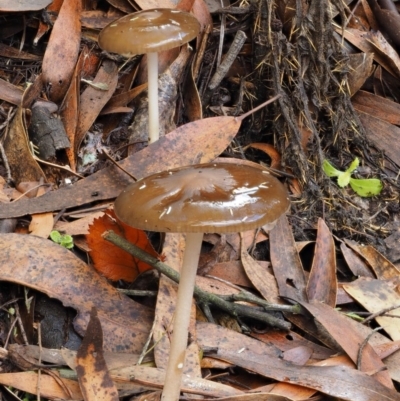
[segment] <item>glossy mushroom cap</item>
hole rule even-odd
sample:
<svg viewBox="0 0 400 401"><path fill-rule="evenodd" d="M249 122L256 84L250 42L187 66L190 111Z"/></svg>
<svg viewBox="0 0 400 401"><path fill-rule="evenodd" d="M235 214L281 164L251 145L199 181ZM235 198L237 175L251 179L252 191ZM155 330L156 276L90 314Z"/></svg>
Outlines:
<svg viewBox="0 0 400 401"><path fill-rule="evenodd" d="M117 217L125 223L131 226L148 231L197 233L204 232L234 232L245 231L273 223L289 209L290 204L287 191L280 181L261 168L227 163L211 163L184 167L154 174L128 186L116 199L114 207Z"/></svg>
<svg viewBox="0 0 400 401"><path fill-rule="evenodd" d="M188 42L196 37L199 31L200 27L199 23L196 18L187 12L171 9L151 9L141 11L127 15L107 25L100 33L98 39L99 46L106 51L117 53L125 56L130 57L136 54L152 53L178 47Z"/></svg>

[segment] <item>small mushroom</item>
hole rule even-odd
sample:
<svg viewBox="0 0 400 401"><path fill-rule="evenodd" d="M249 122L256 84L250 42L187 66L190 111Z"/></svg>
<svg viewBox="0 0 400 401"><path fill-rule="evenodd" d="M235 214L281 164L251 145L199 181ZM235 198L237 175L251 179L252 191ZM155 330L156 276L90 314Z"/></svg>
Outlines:
<svg viewBox="0 0 400 401"><path fill-rule="evenodd" d="M107 25L100 33L98 39L99 46L106 51L117 53L127 57L131 57L137 54L147 54L148 72L149 133L149 143L157 141L159 137L158 83L158 52L171 49L183 45L196 37L199 31L200 27L199 23L196 18L187 12L171 9L163 9L159 8L140 11L132 14L127 15Z"/></svg>
<svg viewBox="0 0 400 401"><path fill-rule="evenodd" d="M174 317L171 346L162 399L164 401L176 401L179 397L181 378L185 357L190 317L191 303L202 242L203 233L210 232L226 233L244 231L267 225L270 230L279 217L287 211L290 205L287 191L279 181L263 168L227 163L212 163L183 167L155 174L129 185L116 199L114 207L116 216L126 224L145 230L153 231L186 233L186 243Z"/></svg>

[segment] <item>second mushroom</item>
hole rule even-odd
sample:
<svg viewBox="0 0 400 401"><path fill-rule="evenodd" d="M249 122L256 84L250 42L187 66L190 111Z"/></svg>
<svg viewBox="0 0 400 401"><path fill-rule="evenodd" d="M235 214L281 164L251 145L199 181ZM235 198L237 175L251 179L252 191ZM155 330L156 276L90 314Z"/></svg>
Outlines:
<svg viewBox="0 0 400 401"><path fill-rule="evenodd" d="M117 53L127 57L142 54L147 54L148 88L149 132L149 143L157 141L159 137L158 81L158 52L181 46L195 38L199 31L200 25L196 18L189 13L177 10L160 8L140 11L123 17L109 24L100 32L98 40L99 46L106 51Z"/></svg>

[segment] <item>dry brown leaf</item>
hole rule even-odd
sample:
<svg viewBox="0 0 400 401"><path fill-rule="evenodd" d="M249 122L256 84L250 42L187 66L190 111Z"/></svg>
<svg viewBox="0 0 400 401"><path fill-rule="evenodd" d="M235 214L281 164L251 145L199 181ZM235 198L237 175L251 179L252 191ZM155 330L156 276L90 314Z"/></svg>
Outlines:
<svg viewBox="0 0 400 401"><path fill-rule="evenodd" d="M231 260L227 262L222 262L214 264L208 272L207 275L216 277L224 280L235 285L246 287L252 287L252 284L244 270L242 262L240 261ZM265 268L267 266L263 265Z"/></svg>
<svg viewBox="0 0 400 401"><path fill-rule="evenodd" d="M26 130L25 111L19 107L11 122L8 133L5 137L3 144L10 168L12 177L16 184L20 183L22 181L39 181L41 178L45 178L44 173L32 155L30 145L28 141L28 135ZM24 162L20 163L22 159Z"/></svg>
<svg viewBox="0 0 400 401"><path fill-rule="evenodd" d="M32 215L32 219L29 226L29 230L31 234L44 238L48 238L50 234L53 229L54 224L53 213L50 212L37 214ZM37 192L37 196L42 196L47 190L43 187L39 187Z"/></svg>
<svg viewBox="0 0 400 401"><path fill-rule="evenodd" d="M373 53L359 53L355 54L349 54L350 62L350 66L351 70L348 76L348 83L351 96L355 95L364 84L368 77L372 74L373 70Z"/></svg>
<svg viewBox="0 0 400 401"><path fill-rule="evenodd" d="M77 363L76 370L79 384L85 401L119 401L118 393L112 380L105 361L103 353L103 333L101 324L98 318L96 309L93 307L90 315L90 319L81 345L77 353Z"/></svg>
<svg viewBox="0 0 400 401"><path fill-rule="evenodd" d="M143 10L155 8L175 8L176 6L176 1L172 0L138 0L134 2Z"/></svg>
<svg viewBox="0 0 400 401"><path fill-rule="evenodd" d="M194 63L192 62L190 70L186 77L183 93L182 92L183 97L184 113L188 120L188 121L192 121L201 120L203 117L203 112L201 100L200 95L193 76L193 69Z"/></svg>
<svg viewBox="0 0 400 401"><path fill-rule="evenodd" d="M286 216L282 216L277 222L274 228L269 232L271 249L270 254L271 262L275 277L277 281L279 290L279 295L295 301L303 301L307 299L306 290L306 280L303 269L296 247L292 232Z"/></svg>
<svg viewBox="0 0 400 401"><path fill-rule="evenodd" d="M23 51L11 46L8 46L2 43L0 43L0 57L11 58L22 60L40 61L43 57L36 55L26 52Z"/></svg>
<svg viewBox="0 0 400 401"><path fill-rule="evenodd" d="M289 331L288 333L279 331L270 331L266 333L252 333L251 336L267 344L275 346L282 351L286 351L299 346L305 346L313 351L311 358L315 360L324 360L330 357L336 353L336 352L322 345L318 344L306 339L295 332Z"/></svg>
<svg viewBox="0 0 400 401"><path fill-rule="evenodd" d="M79 108L80 90L80 81L82 66L89 52L87 47L85 46L81 52L76 65L71 81L64 98L63 103L60 109L60 116L70 143L70 147L66 149L66 152L70 166L73 171L76 171L76 155L74 150L75 148L75 137L79 113L78 106Z"/></svg>
<svg viewBox="0 0 400 401"><path fill-rule="evenodd" d="M278 170L281 169L281 156L278 151L277 151L273 145L262 143L253 143L249 145L249 147L260 150L267 154L270 157L271 161L270 167Z"/></svg>
<svg viewBox="0 0 400 401"><path fill-rule="evenodd" d="M381 97L369 92L364 91L360 91L352 98L352 102L356 110L370 115L375 118L379 118L379 119L395 125L400 125L400 104L391 100L387 98ZM376 134L380 139L380 132Z"/></svg>
<svg viewBox="0 0 400 401"><path fill-rule="evenodd" d="M398 400L397 392L386 387L373 378L362 372L343 366L297 366L282 360L272 347L227 329L206 323L197 323L198 340L201 347L213 347L218 349L215 354L216 358L232 363L245 369L282 382L291 383L315 389L326 394L349 401L360 400L367 401Z"/></svg>
<svg viewBox="0 0 400 401"><path fill-rule="evenodd" d="M400 296L394 287L394 285L385 281L367 278L360 278L350 283L342 285L346 291L360 304L368 311L372 313L376 313L384 309L392 307L400 304ZM393 340L400 340L400 307L387 312L391 315L398 317L385 316L381 316L374 318L378 323L387 333Z"/></svg>
<svg viewBox="0 0 400 401"><path fill-rule="evenodd" d="M51 376L42 373L39 380L38 372L31 372L26 372L4 373L0 374L0 383L5 386L10 386L25 392L36 395L38 390L38 383L40 383L40 396L50 399L71 400L82 400L83 397L78 384L76 381L67 379L61 379L65 387L61 387L58 381ZM65 391L66 388L71 393L69 394Z"/></svg>
<svg viewBox="0 0 400 401"><path fill-rule="evenodd" d="M93 85L100 85L104 86L103 89L97 88L89 84L80 97L79 115L75 137L75 152L77 153L83 139L103 108L111 98L117 86L118 80L118 69L115 63L109 60L104 60L95 78L92 82Z"/></svg>
<svg viewBox="0 0 400 401"><path fill-rule="evenodd" d="M379 4L376 0L367 0L370 6L378 23L379 28L389 39L389 40L398 51L400 50L400 16L398 11L396 7L392 1L387 1L380 0Z"/></svg>
<svg viewBox="0 0 400 401"><path fill-rule="evenodd" d="M133 100L140 94L145 90L147 89L147 83L145 83L125 92L123 92L113 96L108 102L105 106L101 113L101 114L105 114L109 113L109 110L111 110L117 107L125 106Z"/></svg>
<svg viewBox="0 0 400 401"><path fill-rule="evenodd" d="M322 332L322 328L325 330L326 334L330 336L346 353L354 363L358 363L358 354L360 346L363 343L364 339L360 334L349 326L346 318L337 311L331 307L322 303L306 303L300 302L303 307L309 311L314 318L318 321L321 326L318 330ZM366 343L363 349L362 357L360 363L360 371L370 374L374 372L373 379L388 388L393 389L393 383L383 363L370 344Z"/></svg>
<svg viewBox="0 0 400 401"><path fill-rule="evenodd" d="M206 163L215 159L229 144L239 129L241 120L233 117L212 117L187 124L180 127L146 148L123 160L119 164L138 179L156 172L196 163ZM56 210L73 207L92 202L114 198L131 182L125 174L113 166L109 168L105 168L74 184L59 189L38 199L27 202L23 199L17 203L6 204L0 208L0 218L5 218Z"/></svg>
<svg viewBox="0 0 400 401"><path fill-rule="evenodd" d="M17 12L34 11L38 11L43 9L49 5L53 0L20 0L16 2L11 2L8 0L0 0L0 11L5 12Z"/></svg>
<svg viewBox="0 0 400 401"><path fill-rule="evenodd" d="M103 211L93 212L86 216L71 222L63 221L58 220L54 228L54 229L62 232L71 236L88 234L89 230L89 226L95 218L101 217L104 213Z"/></svg>
<svg viewBox="0 0 400 401"><path fill-rule="evenodd" d="M79 52L81 32L80 15L82 4L81 0L69 0L64 1L56 21L54 24L42 63L43 79L46 85L48 85L50 99L56 102L61 100L64 96L70 83Z"/></svg>
<svg viewBox="0 0 400 401"><path fill-rule="evenodd" d="M102 324L104 335L104 348L113 351L122 349L126 352L140 352L147 338L152 322L152 312L144 306L137 303L120 293L110 285L91 268L79 259L71 252L52 242L35 236L14 234L0 234L0 280L13 282L33 288L61 301L65 305L78 310L78 314L74 321L74 326L77 332L84 335L88 322L91 309L95 305Z"/></svg>
<svg viewBox="0 0 400 401"><path fill-rule="evenodd" d="M313 261L307 285L307 295L309 300L323 302L332 307L336 307L337 287L336 264L336 253L334 241L329 229L323 219L319 218L317 236Z"/></svg>
<svg viewBox="0 0 400 401"><path fill-rule="evenodd" d="M376 145L380 149L384 151L395 163L400 164L400 144L398 140L400 133L400 128L394 125L390 124L371 115L359 111L359 116L362 124L363 124L368 139Z"/></svg>
<svg viewBox="0 0 400 401"><path fill-rule="evenodd" d="M343 35L345 39L365 53L374 53L374 60L378 63L391 74L396 77L398 76L398 69L393 61L390 57L381 51L377 52L377 48L372 42L373 36L372 36L365 32L357 29L348 28L344 30ZM339 35L342 35L342 29L338 27L337 31ZM376 40L377 44L379 41L377 38ZM380 36L381 37L380 33L378 33ZM384 38L381 39L384 41Z"/></svg>
<svg viewBox="0 0 400 401"><path fill-rule="evenodd" d="M395 279L399 277L399 272L398 268L379 252L371 245L362 246L346 241L347 244L363 258L364 258L371 267L375 274L377 278L382 280L389 279Z"/></svg>
<svg viewBox="0 0 400 401"><path fill-rule="evenodd" d="M370 268L353 250L346 246L346 244L342 242L340 246L341 251L344 258L349 268L355 277L366 277L375 278L375 277Z"/></svg>
<svg viewBox="0 0 400 401"><path fill-rule="evenodd" d="M0 79L0 99L4 100L8 102L17 106L20 106L22 102L23 90L20 88L2 79Z"/></svg>
<svg viewBox="0 0 400 401"><path fill-rule="evenodd" d="M275 277L255 260L251 257L247 251L246 247L242 244L241 251L241 259L245 272L255 288L259 291L266 301L273 303L280 303L278 287Z"/></svg>
<svg viewBox="0 0 400 401"><path fill-rule="evenodd" d="M126 368L120 369L113 372L112 376L116 383L116 385L125 381L129 383L144 385L150 389L160 389L164 386L165 378L165 370L141 366L133 366ZM182 380L181 391L185 393L196 394L203 395L207 397L220 397L238 395L243 394L243 392L234 388L234 387L209 380L183 375Z"/></svg>

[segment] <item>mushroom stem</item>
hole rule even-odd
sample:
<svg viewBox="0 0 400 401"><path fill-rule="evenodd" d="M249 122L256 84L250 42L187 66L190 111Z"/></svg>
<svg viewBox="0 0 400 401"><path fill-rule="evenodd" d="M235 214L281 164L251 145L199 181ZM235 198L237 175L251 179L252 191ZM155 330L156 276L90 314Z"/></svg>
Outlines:
<svg viewBox="0 0 400 401"><path fill-rule="evenodd" d="M148 102L149 124L149 143L153 143L159 139L159 116L158 93L158 52L147 53L148 84Z"/></svg>
<svg viewBox="0 0 400 401"><path fill-rule="evenodd" d="M177 299L174 316L173 328L170 352L166 373L164 386L161 401L178 401L180 392L182 375L185 359L185 353L187 346L192 300L198 264L203 237L203 233L188 233L186 236L186 244L181 271L181 276L178 289Z"/></svg>

